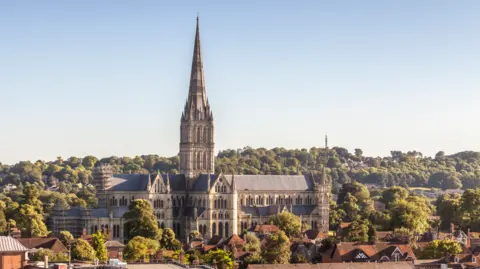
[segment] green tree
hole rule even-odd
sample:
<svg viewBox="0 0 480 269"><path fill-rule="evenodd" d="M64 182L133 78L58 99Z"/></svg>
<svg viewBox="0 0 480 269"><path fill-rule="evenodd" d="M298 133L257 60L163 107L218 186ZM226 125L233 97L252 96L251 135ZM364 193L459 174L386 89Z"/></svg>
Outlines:
<svg viewBox="0 0 480 269"><path fill-rule="evenodd" d="M369 228L370 224L368 220L355 220L346 228L343 235L345 239L349 241L350 242L360 242L365 243L369 241Z"/></svg>
<svg viewBox="0 0 480 269"><path fill-rule="evenodd" d="M435 240L428 243L421 252L419 256L423 259L437 259L442 258L448 255L456 255L462 252L462 248L460 244L455 240L447 239L441 240Z"/></svg>
<svg viewBox="0 0 480 269"><path fill-rule="evenodd" d="M225 264L227 269L232 269L233 265L233 263L231 257L232 254L228 251L222 250L223 249L218 249L216 250L212 250L208 252L204 255L202 259L204 263L211 264L215 262L217 267L215 268L222 268Z"/></svg>
<svg viewBox="0 0 480 269"><path fill-rule="evenodd" d="M48 234L47 228L43 220L43 216L37 212L33 206L27 204L23 204L20 208L19 212L17 216L17 224L20 229L25 236L30 237L38 237L47 236Z"/></svg>
<svg viewBox="0 0 480 269"><path fill-rule="evenodd" d="M107 255L107 249L105 245L105 238L103 233L100 230L96 232L98 233L93 234L92 237L92 244L96 254L96 257L99 261L106 262L108 258Z"/></svg>
<svg viewBox="0 0 480 269"><path fill-rule="evenodd" d="M168 228L167 228L163 230L162 235L160 241L161 246L166 249L169 250L179 250L181 247L181 243L175 238L175 234L172 229Z"/></svg>
<svg viewBox="0 0 480 269"><path fill-rule="evenodd" d="M283 231L278 231L280 232L273 233L267 236L265 245L263 249L261 255L265 262L271 264L288 264L290 257L290 243L289 239Z"/></svg>
<svg viewBox="0 0 480 269"><path fill-rule="evenodd" d="M93 261L95 257L95 252L92 246L86 241L82 239L76 239L73 245L72 251L71 255L73 260L84 261Z"/></svg>
<svg viewBox="0 0 480 269"><path fill-rule="evenodd" d="M431 207L429 203L425 198L417 196L409 196L407 199L399 200L393 203L389 211L392 217L392 222L394 228L404 227L421 234L425 232L430 226L429 221L429 217L432 213Z"/></svg>
<svg viewBox="0 0 480 269"><path fill-rule="evenodd" d="M61 231L59 234L59 238L62 243L68 248L69 245L73 244L75 240L72 234L68 231Z"/></svg>
<svg viewBox="0 0 480 269"><path fill-rule="evenodd" d="M360 208L357 203L359 203L358 202L357 198L349 193L347 193L341 206L342 211L345 212L345 220L348 221L353 221L356 217L357 219L360 209Z"/></svg>
<svg viewBox="0 0 480 269"><path fill-rule="evenodd" d="M128 261L142 261L149 262L149 256L155 254L161 246L158 241L140 236L136 236L130 240L127 245L125 249L125 255Z"/></svg>
<svg viewBox="0 0 480 269"><path fill-rule="evenodd" d="M290 237L291 236L299 235L301 232L301 225L300 218L297 216L289 212L284 212L277 214L270 217L269 222L276 226L280 229L284 231L286 235Z"/></svg>
<svg viewBox="0 0 480 269"><path fill-rule="evenodd" d="M449 195L451 194L445 194L437 198L436 204L437 210L436 212L439 217L440 215L440 229L448 229L452 223L457 224L461 224L459 220L460 211L461 207L461 196L457 194Z"/></svg>
<svg viewBox="0 0 480 269"><path fill-rule="evenodd" d="M409 196L408 191L407 189L398 186L394 186L384 190L382 193L382 202L385 203L386 207L389 208L391 204L399 200L405 199Z"/></svg>
<svg viewBox="0 0 480 269"><path fill-rule="evenodd" d="M82 159L82 165L86 168L90 170L94 167L97 161L97 158L93 156L87 156Z"/></svg>
<svg viewBox="0 0 480 269"><path fill-rule="evenodd" d="M163 230L159 229L157 221L153 213L153 209L149 201L142 199L136 199L130 203L129 207L129 211L124 214L124 218L126 222L128 228L129 234L129 238L133 238L139 236L157 240L161 238Z"/></svg>

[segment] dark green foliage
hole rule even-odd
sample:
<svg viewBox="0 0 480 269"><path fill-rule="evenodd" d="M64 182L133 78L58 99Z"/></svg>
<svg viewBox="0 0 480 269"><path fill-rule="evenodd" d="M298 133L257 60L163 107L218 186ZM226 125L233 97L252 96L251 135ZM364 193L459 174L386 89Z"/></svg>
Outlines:
<svg viewBox="0 0 480 269"><path fill-rule="evenodd" d="M156 240L160 239L162 235L162 232L158 225L157 221L153 213L153 208L148 200L140 199L136 199L130 203L129 207L129 211L124 214L124 218L126 223L129 235L129 238L140 236Z"/></svg>

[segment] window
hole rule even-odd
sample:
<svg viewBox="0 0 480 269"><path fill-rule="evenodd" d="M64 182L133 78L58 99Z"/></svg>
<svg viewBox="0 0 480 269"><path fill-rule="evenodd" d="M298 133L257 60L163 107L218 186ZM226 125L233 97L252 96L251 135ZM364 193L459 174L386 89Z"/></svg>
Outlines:
<svg viewBox="0 0 480 269"><path fill-rule="evenodd" d="M399 255L400 254L396 253L394 255L394 261L397 262L399 261ZM456 262L458 262L457 260Z"/></svg>
<svg viewBox="0 0 480 269"><path fill-rule="evenodd" d="M363 252L359 252L355 257L355 259L368 259L368 258Z"/></svg>

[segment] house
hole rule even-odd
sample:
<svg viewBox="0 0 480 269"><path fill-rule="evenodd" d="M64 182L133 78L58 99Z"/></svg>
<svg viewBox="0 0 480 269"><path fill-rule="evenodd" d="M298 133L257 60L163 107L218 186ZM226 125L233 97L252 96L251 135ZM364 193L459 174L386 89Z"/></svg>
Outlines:
<svg viewBox="0 0 480 269"><path fill-rule="evenodd" d="M335 245L330 249L326 251L322 254L322 262L326 263L343 262L392 262L407 261L411 262L417 259L416 258L410 245L406 244L384 243L371 244L347 242L343 242Z"/></svg>
<svg viewBox="0 0 480 269"><path fill-rule="evenodd" d="M413 264L408 262L400 262L396 263L328 263L306 264L252 264L248 266L248 269L413 269L415 268Z"/></svg>
<svg viewBox="0 0 480 269"><path fill-rule="evenodd" d="M257 225L251 229L249 230L253 232L261 239L265 238L267 235L278 232L280 230L276 225L264 224L260 224L262 225Z"/></svg>
<svg viewBox="0 0 480 269"><path fill-rule="evenodd" d="M31 254L35 253L40 249L48 249L54 252L55 253L68 253L68 249L66 247L58 238L52 237L51 238L45 237L36 237L32 238L18 238L17 240L23 245L27 248L29 249L29 254Z"/></svg>
<svg viewBox="0 0 480 269"><path fill-rule="evenodd" d="M117 241L113 240L110 240L105 242L105 245L107 249L107 255L109 259L118 259L121 261L122 261L123 253L124 248L125 250L125 245Z"/></svg>
<svg viewBox="0 0 480 269"><path fill-rule="evenodd" d="M7 236L0 236L0 268L5 269L22 269L28 259L27 254L28 249L17 240L15 238Z"/></svg>

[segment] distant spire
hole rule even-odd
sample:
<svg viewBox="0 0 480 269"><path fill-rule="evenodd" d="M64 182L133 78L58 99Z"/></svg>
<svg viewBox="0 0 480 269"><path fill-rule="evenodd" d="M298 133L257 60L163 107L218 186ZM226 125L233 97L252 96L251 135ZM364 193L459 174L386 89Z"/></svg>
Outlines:
<svg viewBox="0 0 480 269"><path fill-rule="evenodd" d="M320 183L320 184L325 185L327 181L326 168L328 161L328 137L326 132L325 137L325 149L324 147L325 153L325 158L323 166L322 177Z"/></svg>
<svg viewBox="0 0 480 269"><path fill-rule="evenodd" d="M197 14L196 32L192 63L191 75L190 79L189 94L187 102L191 105L185 109L194 110L187 112L185 116L192 113L195 114L195 110L202 112L207 112L208 102L205 89L205 85L203 69L203 63L202 58L200 37L199 24L199 15Z"/></svg>

